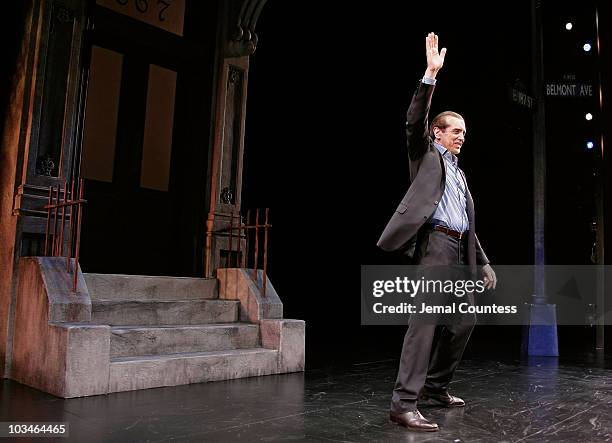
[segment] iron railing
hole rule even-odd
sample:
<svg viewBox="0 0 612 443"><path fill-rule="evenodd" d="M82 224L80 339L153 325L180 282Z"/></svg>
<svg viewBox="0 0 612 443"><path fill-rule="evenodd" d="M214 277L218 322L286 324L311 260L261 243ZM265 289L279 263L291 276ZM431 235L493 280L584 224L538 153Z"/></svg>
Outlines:
<svg viewBox="0 0 612 443"><path fill-rule="evenodd" d="M43 208L47 210L47 215L44 256L66 257L66 271L70 274L72 261L73 285L73 292L77 292L78 264L83 204L87 202L83 197L84 181L80 179L78 187L78 198L74 199L76 181L72 180L69 190L66 182L64 182L62 195L60 199L60 186L54 187L49 187L48 203ZM66 222L69 222L67 242L65 240Z"/></svg>
<svg viewBox="0 0 612 443"><path fill-rule="evenodd" d="M262 276L262 282L261 286L263 295L266 295L267 270L268 252L269 230L272 226L269 219L269 208L265 208L263 223L260 223L261 214L262 210L258 208L253 212L248 210L243 220L242 214L230 214L229 226L215 232L228 235L228 249L224 266L228 268L236 267L241 268L252 268L254 281L259 285L258 276L258 270L260 263L260 256L261 254ZM245 244L244 250L242 250L242 246L243 239ZM209 229L208 237L211 237L212 233ZM234 241L238 244L234 250ZM263 238L260 238L260 234L263 234ZM251 219L254 213L254 220ZM261 246L262 254L260 251Z"/></svg>

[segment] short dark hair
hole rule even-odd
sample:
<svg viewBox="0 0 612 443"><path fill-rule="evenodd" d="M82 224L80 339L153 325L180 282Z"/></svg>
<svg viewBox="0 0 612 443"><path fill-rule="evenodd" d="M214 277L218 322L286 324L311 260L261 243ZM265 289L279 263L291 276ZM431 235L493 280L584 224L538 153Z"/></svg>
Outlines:
<svg viewBox="0 0 612 443"><path fill-rule="evenodd" d="M435 116L435 117L432 121L430 129L430 133L431 137L434 137L434 132L432 128L437 127L443 130L447 128L449 125L448 121L448 117L453 117L458 118L465 121L463 117L459 114L455 112L451 111L444 111Z"/></svg>

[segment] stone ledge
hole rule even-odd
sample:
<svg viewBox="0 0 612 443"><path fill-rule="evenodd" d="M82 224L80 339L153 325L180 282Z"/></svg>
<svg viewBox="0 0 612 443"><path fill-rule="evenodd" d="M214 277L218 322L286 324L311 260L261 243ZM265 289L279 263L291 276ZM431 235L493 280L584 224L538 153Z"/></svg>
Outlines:
<svg viewBox="0 0 612 443"><path fill-rule="evenodd" d="M104 394L108 392L110 341L110 327L105 325L92 325L70 324L53 324L49 326L60 331L66 338L66 354L65 389L59 396L69 398Z"/></svg>
<svg viewBox="0 0 612 443"><path fill-rule="evenodd" d="M305 321L301 320L283 319L264 319L260 321L260 328L262 343L262 347L270 349L275 349L279 351L278 358L278 369L279 373L295 372L304 371L305 367Z"/></svg>
<svg viewBox="0 0 612 443"><path fill-rule="evenodd" d="M91 318L91 299L79 265L77 279L77 291L73 293L73 274L66 271L66 259L59 257L25 257L20 260L20 275L32 273L31 266L37 266L43 281L49 303L49 322L89 322Z"/></svg>
<svg viewBox="0 0 612 443"><path fill-rule="evenodd" d="M138 275L106 274L86 273L84 276L90 295L92 299L117 300L177 300L200 299L212 299L217 298L217 280L211 278L207 279L186 277L144 276Z"/></svg>
<svg viewBox="0 0 612 443"><path fill-rule="evenodd" d="M76 294L72 292L72 280L65 267L65 259L49 257L29 257L20 259L11 370L9 377L19 382L64 398L102 394L107 392L108 386L110 339L110 328L106 326L94 326L81 323L91 316L91 305L80 269L78 277L79 286Z"/></svg>
<svg viewBox="0 0 612 443"><path fill-rule="evenodd" d="M251 269L237 268L219 268L217 271L217 277L219 281L219 299L240 300L240 321L244 321L256 323L263 319L281 319L283 316L283 305L270 280L266 280L266 295L262 294L262 289L263 270L258 270L255 278L255 271Z"/></svg>
<svg viewBox="0 0 612 443"><path fill-rule="evenodd" d="M111 329L111 358L144 355L165 355L186 352L216 351L234 349L253 348L259 346L259 329L256 324L236 323L220 323L222 324L161 326L116 326Z"/></svg>
<svg viewBox="0 0 612 443"><path fill-rule="evenodd" d="M92 321L97 324L123 325L194 324L219 323L233 322L237 321L239 309L239 302L233 300L201 299L203 300L144 301L94 300L93 305Z"/></svg>
<svg viewBox="0 0 612 443"><path fill-rule="evenodd" d="M277 372L277 352L269 349L255 348L257 349L246 349L211 352L189 353L170 355L113 359L110 366L109 392L115 392L171 386L273 374Z"/></svg>

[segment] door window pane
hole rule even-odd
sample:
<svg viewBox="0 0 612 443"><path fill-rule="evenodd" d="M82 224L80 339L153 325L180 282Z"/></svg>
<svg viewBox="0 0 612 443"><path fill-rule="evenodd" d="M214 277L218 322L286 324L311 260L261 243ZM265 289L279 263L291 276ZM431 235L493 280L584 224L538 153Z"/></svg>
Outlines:
<svg viewBox="0 0 612 443"><path fill-rule="evenodd" d="M149 68L149 74L144 134L141 176L141 187L163 191L168 191L172 142L176 85L176 72L153 64Z"/></svg>
<svg viewBox="0 0 612 443"><path fill-rule="evenodd" d="M85 116L81 174L84 178L108 182L113 182L113 167L116 141L118 109L123 57L122 54L93 45L92 50Z"/></svg>

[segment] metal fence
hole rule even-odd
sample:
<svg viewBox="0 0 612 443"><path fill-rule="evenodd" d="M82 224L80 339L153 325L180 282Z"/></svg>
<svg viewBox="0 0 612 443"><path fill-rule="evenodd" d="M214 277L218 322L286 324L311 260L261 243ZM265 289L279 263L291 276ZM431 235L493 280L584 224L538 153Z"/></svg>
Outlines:
<svg viewBox="0 0 612 443"><path fill-rule="evenodd" d="M66 181L63 186L63 190L60 198L60 186L54 187L49 187L48 203L43 208L47 210L47 215L44 256L66 257L66 271L70 273L72 263L73 285L73 293L77 291L78 266L83 204L87 202L83 197L84 182L81 178L78 183L78 189L74 190L76 184L73 179L68 189ZM75 192L79 194L75 200ZM66 233L66 223L68 223L68 228Z"/></svg>

